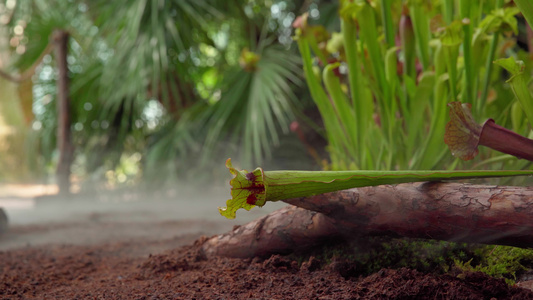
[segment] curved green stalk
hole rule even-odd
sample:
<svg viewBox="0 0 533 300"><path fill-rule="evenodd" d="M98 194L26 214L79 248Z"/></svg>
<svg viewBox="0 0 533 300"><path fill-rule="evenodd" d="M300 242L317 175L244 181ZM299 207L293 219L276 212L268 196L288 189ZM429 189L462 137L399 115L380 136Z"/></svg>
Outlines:
<svg viewBox="0 0 533 300"><path fill-rule="evenodd" d="M454 1L452 0L444 0L443 6L443 10L444 20L446 23L446 24L450 24L453 20L453 15Z"/></svg>
<svg viewBox="0 0 533 300"><path fill-rule="evenodd" d="M432 169L438 162L446 152L443 137L445 130L447 111L447 106L448 92L445 87L449 79L447 73L441 73L440 76L436 77L436 81L434 95L434 101L432 111L432 117L430 123L430 127L427 140L426 138L422 147L420 148L425 150L421 155L420 164L415 167L420 168ZM436 58L443 54L440 46L436 52ZM440 67L435 69L438 69L443 72Z"/></svg>
<svg viewBox="0 0 533 300"><path fill-rule="evenodd" d="M480 100L476 108L480 112L485 106L488 97L488 93L490 84L490 79L493 67L493 63L499 38L499 32L494 32L490 45L489 51L485 65L485 73L483 79L482 88L482 92Z"/></svg>
<svg viewBox="0 0 533 300"><path fill-rule="evenodd" d="M255 206L263 206L268 201L277 201L287 199L310 196L345 189L377 185L427 181L457 180L462 179L500 177L533 175L533 171L268 171L258 168L251 172L234 169L231 163L231 159L226 160L226 166L234 177L230 182L232 199L227 200L225 208L219 208L219 212L227 218L231 219L235 218L237 210L241 208L249 210Z"/></svg>
<svg viewBox="0 0 533 300"><path fill-rule="evenodd" d="M469 23L463 24L463 34L464 32L463 48L465 80L465 86L462 94L467 96L462 98L463 102L473 103L475 99L473 88L473 80L474 82L473 74L472 53L471 49L472 39L472 25L470 19L471 11L470 7L474 1L466 0L460 0L460 15L463 20L468 20Z"/></svg>
<svg viewBox="0 0 533 300"><path fill-rule="evenodd" d="M429 44L430 38L429 23L427 14L423 10L422 6L412 1L409 8L410 14L413 24L417 52L424 71L427 71L431 65Z"/></svg>
<svg viewBox="0 0 533 300"><path fill-rule="evenodd" d="M365 2L357 16L359 24L365 24L365 26L361 27L359 33L361 39L366 46L374 74L379 87L384 95L382 101L384 102L389 100L389 92L387 83L385 77L383 56L380 45L376 37L379 36L373 8L369 4Z"/></svg>
<svg viewBox="0 0 533 300"><path fill-rule="evenodd" d="M392 1L390 0L382 0L381 7L381 11L384 31L387 44L388 47L391 47L395 45L395 35L392 17Z"/></svg>
<svg viewBox="0 0 533 300"><path fill-rule="evenodd" d="M458 47L445 47L445 54L448 72L449 78L448 83L449 81L450 90L453 101L456 101L458 96L456 84L457 84L456 80L457 76L457 65L458 51Z"/></svg>
<svg viewBox="0 0 533 300"><path fill-rule="evenodd" d="M361 66L359 60L359 54L357 48L357 36L356 27L353 21L341 18L341 29L344 40L344 45L348 70L348 77L353 110L354 110L357 133L357 137L356 142L359 147L359 151L360 163L363 163L365 156L368 156L366 148L363 146L366 139L368 129L371 125L370 119L374 110L374 104L372 98L366 95L366 88L364 84L364 80Z"/></svg>
<svg viewBox="0 0 533 300"><path fill-rule="evenodd" d="M476 109L479 114L484 108L488 97L488 93L490 82L490 77L492 72L495 55L498 44L499 36L499 32L494 32L490 45L489 51L485 65L485 72L483 80L481 97L477 103ZM504 0L497 0L495 9L500 8L504 5L503 4Z"/></svg>
<svg viewBox="0 0 533 300"><path fill-rule="evenodd" d="M357 126L355 117L353 110L350 106L345 94L342 90L339 78L335 75L334 70L340 66L340 63L335 63L333 64L328 64L323 71L323 81L327 91L331 97L340 125L339 125L343 130L344 135L347 141L347 149L352 157L356 157L358 145L357 142Z"/></svg>
<svg viewBox="0 0 533 300"><path fill-rule="evenodd" d="M311 52L306 38L302 37L298 37L297 42L302 58L304 71L310 92L313 99L318 108L323 119L328 139L332 149L342 149L345 140L342 129L337 121L333 107L331 105L326 93L322 87L318 78L313 71ZM342 164L343 159L338 152L330 151L332 164Z"/></svg>

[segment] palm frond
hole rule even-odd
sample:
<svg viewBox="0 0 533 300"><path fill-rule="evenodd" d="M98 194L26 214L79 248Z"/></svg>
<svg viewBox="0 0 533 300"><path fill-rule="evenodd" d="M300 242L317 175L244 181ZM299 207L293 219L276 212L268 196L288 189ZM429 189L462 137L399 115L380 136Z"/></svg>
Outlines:
<svg viewBox="0 0 533 300"><path fill-rule="evenodd" d="M191 49L197 46L199 42L208 39L204 17L207 13L215 11L207 2L190 0L170 1L157 1L135 0L125 7L121 3L106 9L116 12L113 18L105 18L100 25L105 32L115 32L109 35L109 42L115 44L115 53L109 61L108 66L102 76L102 85L107 86L108 102L121 101L123 97L138 98L140 102L150 98L159 99L167 109L174 111L181 108L183 103L191 102L190 99L183 99L176 87L175 80L191 84L194 77L199 75L201 70L194 69L194 62L190 55ZM110 5L108 1L96 1L92 3L95 11L99 11Z"/></svg>
<svg viewBox="0 0 533 300"><path fill-rule="evenodd" d="M50 35L56 28L67 29L71 35L70 63L73 133L79 154L84 156L94 169L117 158L121 151L139 151L146 154L144 161L148 169L172 160L171 168L184 162L183 158L191 155L204 157L220 148L224 141L239 143L247 161L261 161L280 140L280 132L287 132L294 108L299 106L293 91L295 86L301 83L299 60L296 55L277 45L275 29L267 25L270 11L269 6L249 3L243 5L261 9L251 15L245 13L243 7L212 0L130 0L126 6L122 2L102 0L85 1L37 0L17 2L18 12L16 19L32 18L24 30L30 38L25 52L15 66L22 71L32 64L49 42ZM40 133L40 147L47 149L46 155L48 162L52 161L55 145L56 114L53 100L55 93L54 66L53 57L47 57L35 84L35 97L37 105L51 96L38 120L44 125ZM245 47L254 50L261 58L254 72L245 71L238 66L239 51ZM164 112L157 127L148 129L143 122L143 115L148 103L159 102ZM197 90L207 71L216 73L214 83L200 96ZM217 54L209 57L213 62L206 64L205 45ZM225 43L214 43L215 36L221 32ZM211 92L217 94L221 92L221 98L205 96ZM221 24L230 29L221 31Z"/></svg>
<svg viewBox="0 0 533 300"><path fill-rule="evenodd" d="M232 74L223 85L229 88L223 92L222 98L212 107L207 124L208 132L205 149L206 153L210 153L218 141L229 136L241 137L242 149L245 163L260 162L266 157L270 157L270 147L279 143L279 129L287 133L290 120L294 118L291 107L298 106L298 102L290 84L299 84L301 80L298 75L299 68L294 55L290 52L280 50L278 45L265 48L254 72L248 72L242 69L234 70Z"/></svg>

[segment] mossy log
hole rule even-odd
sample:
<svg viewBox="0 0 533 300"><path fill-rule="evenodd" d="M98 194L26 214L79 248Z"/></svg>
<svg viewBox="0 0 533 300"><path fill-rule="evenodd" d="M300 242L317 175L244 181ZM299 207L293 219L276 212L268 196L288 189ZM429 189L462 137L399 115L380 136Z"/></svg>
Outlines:
<svg viewBox="0 0 533 300"><path fill-rule="evenodd" d="M406 237L432 239L461 242L509 245L520 247L533 247L533 187L478 185L459 183L436 183L422 182L357 188L313 196L284 200L291 205L231 231L211 238L204 243L203 250L207 256L214 255L242 258L267 255L275 253L288 253L298 249L310 247L333 237L345 237L371 235L387 235L395 237Z"/></svg>

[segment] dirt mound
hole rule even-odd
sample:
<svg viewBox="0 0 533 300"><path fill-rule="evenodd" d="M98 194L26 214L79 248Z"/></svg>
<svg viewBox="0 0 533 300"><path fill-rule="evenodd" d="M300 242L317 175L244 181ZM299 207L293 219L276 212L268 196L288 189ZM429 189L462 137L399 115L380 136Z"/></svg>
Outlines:
<svg viewBox="0 0 533 300"><path fill-rule="evenodd" d="M194 245L182 247L156 255L140 257L135 255L137 248L147 247L147 242L141 241L90 246L49 246L37 248L27 248L0 252L0 299L33 299L56 298L67 299L80 298L131 299L310 299L492 299L533 299L532 291L516 287L510 287L502 280L492 278L480 273L464 274L463 278L441 275L426 274L405 268L397 270L384 269L367 277L356 277L356 266L339 260L324 264L313 257L301 264L282 256L276 255L266 259L252 259L206 258L199 249L202 240L198 240Z"/></svg>

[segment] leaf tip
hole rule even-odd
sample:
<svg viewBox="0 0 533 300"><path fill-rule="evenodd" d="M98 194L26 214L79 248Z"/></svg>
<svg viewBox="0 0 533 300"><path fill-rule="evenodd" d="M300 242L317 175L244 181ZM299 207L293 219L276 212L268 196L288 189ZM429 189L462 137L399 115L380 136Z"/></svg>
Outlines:
<svg viewBox="0 0 533 300"><path fill-rule="evenodd" d="M230 173L233 169L234 171L234 169L231 162L231 158L228 158L226 161L225 165L227 169L228 168L230 171Z"/></svg>
<svg viewBox="0 0 533 300"><path fill-rule="evenodd" d="M224 207L218 207L219 212L220 214L228 219L235 219L236 215L235 211L229 210L228 207L222 208Z"/></svg>

